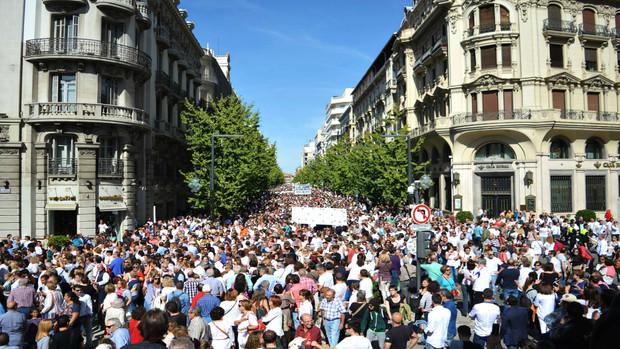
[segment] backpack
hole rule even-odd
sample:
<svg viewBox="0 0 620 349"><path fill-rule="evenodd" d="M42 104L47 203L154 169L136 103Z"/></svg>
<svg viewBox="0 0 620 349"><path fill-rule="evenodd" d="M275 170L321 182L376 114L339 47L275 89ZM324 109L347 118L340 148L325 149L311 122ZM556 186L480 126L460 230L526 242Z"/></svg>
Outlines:
<svg viewBox="0 0 620 349"><path fill-rule="evenodd" d="M177 290L176 290L167 295L170 297L167 297L166 303L171 302L175 302L178 306L179 311L181 311L182 307L182 303L180 299L179 291Z"/></svg>

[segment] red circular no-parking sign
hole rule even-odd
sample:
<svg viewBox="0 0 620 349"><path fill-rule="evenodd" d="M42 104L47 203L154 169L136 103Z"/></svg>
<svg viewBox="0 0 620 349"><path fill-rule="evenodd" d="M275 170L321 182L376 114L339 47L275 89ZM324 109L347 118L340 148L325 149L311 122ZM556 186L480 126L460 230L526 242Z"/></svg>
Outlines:
<svg viewBox="0 0 620 349"><path fill-rule="evenodd" d="M419 205L415 205L412 211L412 217L413 221L417 224L425 224L430 220L431 214L431 210L427 205L421 204L417 204Z"/></svg>

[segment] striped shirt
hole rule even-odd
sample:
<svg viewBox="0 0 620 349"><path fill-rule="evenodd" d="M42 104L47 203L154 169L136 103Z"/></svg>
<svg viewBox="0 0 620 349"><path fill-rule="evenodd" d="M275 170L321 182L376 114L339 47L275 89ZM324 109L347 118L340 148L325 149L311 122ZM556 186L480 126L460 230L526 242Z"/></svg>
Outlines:
<svg viewBox="0 0 620 349"><path fill-rule="evenodd" d="M23 307L32 307L34 302L35 290L32 286L19 286L11 291L7 301L10 302L16 302L18 308Z"/></svg>

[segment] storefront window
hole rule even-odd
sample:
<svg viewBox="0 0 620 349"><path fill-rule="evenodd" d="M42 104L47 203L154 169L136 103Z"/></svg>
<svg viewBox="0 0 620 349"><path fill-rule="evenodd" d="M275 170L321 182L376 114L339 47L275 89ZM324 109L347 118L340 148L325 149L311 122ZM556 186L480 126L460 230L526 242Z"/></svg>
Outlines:
<svg viewBox="0 0 620 349"><path fill-rule="evenodd" d="M475 158L476 161L499 161L512 160L516 159L515 155L511 148L508 145L500 143L491 143L485 145L479 149L476 153Z"/></svg>

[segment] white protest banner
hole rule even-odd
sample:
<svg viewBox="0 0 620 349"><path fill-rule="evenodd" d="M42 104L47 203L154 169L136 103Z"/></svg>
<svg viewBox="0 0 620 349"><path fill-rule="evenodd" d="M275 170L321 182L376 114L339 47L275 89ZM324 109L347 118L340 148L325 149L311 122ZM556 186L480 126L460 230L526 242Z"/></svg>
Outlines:
<svg viewBox="0 0 620 349"><path fill-rule="evenodd" d="M311 185L309 184L301 184L297 183L295 184L294 185L294 194L297 195L310 195L311 193Z"/></svg>
<svg viewBox="0 0 620 349"><path fill-rule="evenodd" d="M292 207L292 221L298 224L306 224L312 226L321 225L342 226L346 226L348 222L347 219L347 213L346 209L332 208L299 207Z"/></svg>

